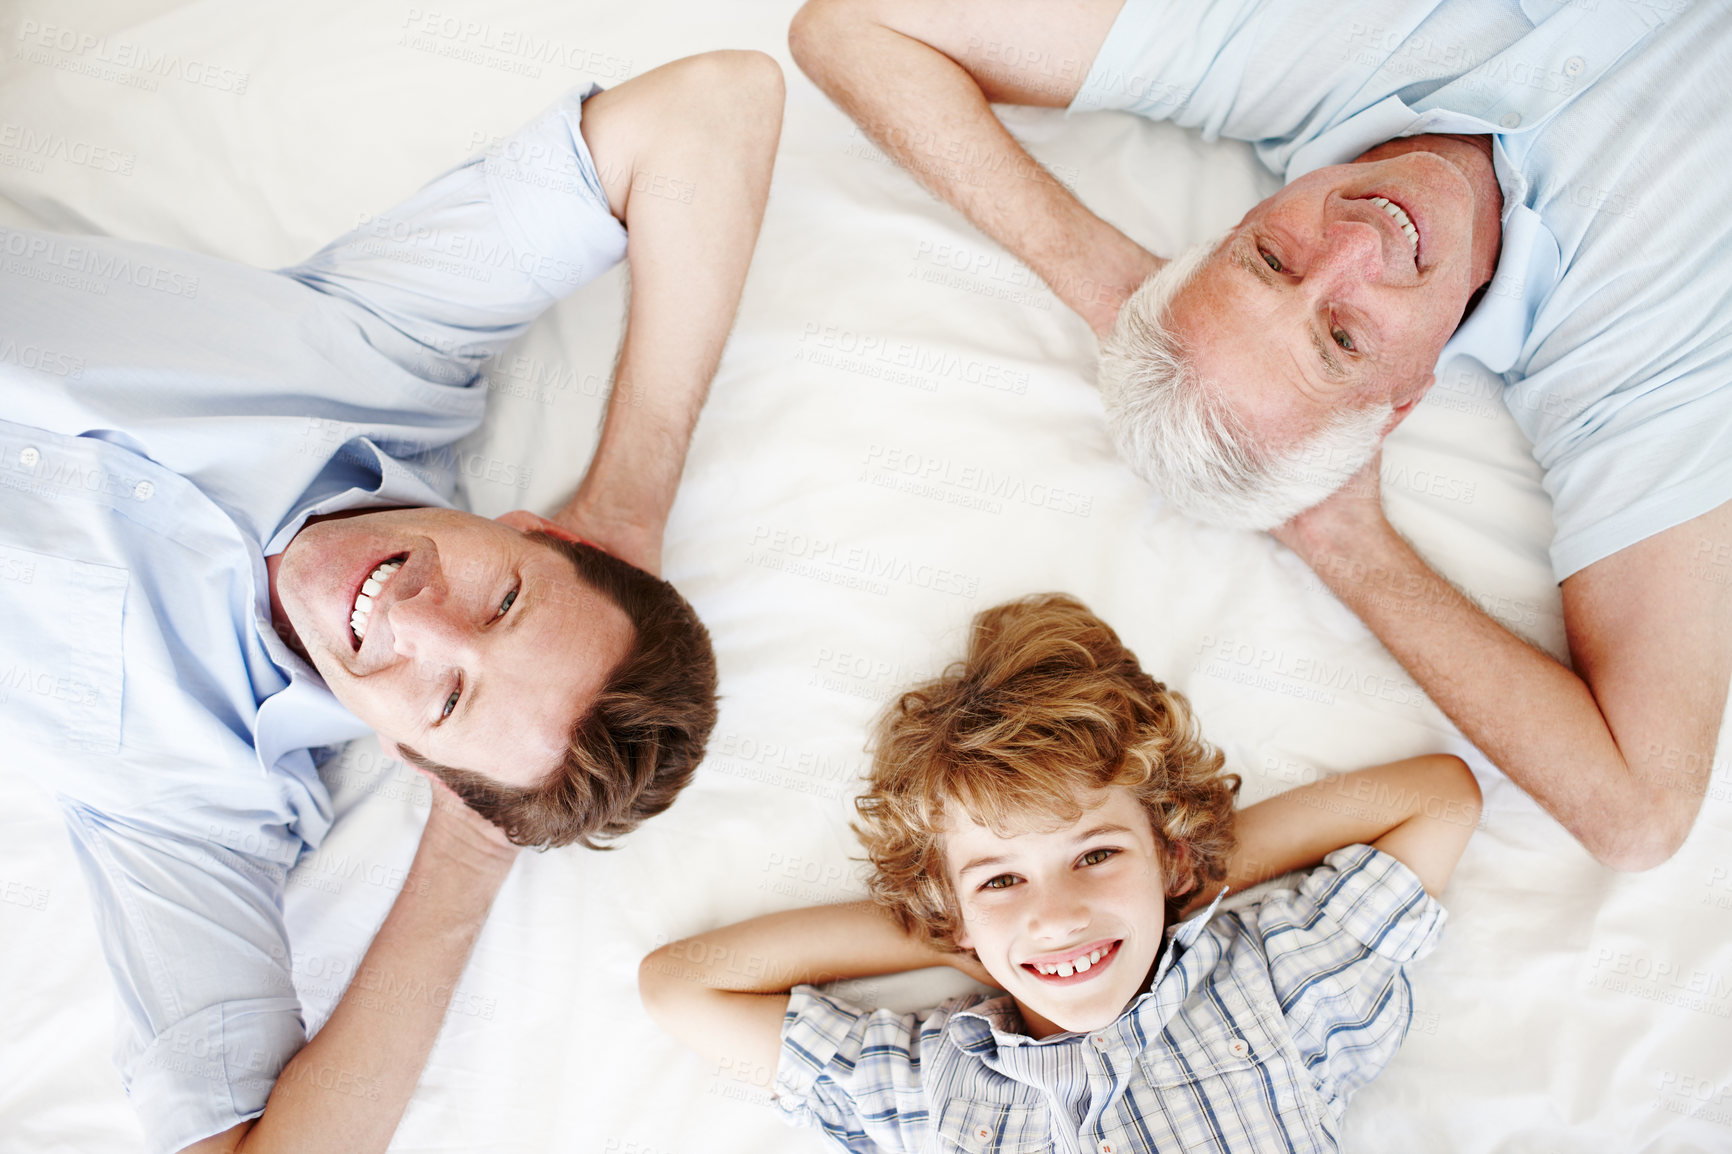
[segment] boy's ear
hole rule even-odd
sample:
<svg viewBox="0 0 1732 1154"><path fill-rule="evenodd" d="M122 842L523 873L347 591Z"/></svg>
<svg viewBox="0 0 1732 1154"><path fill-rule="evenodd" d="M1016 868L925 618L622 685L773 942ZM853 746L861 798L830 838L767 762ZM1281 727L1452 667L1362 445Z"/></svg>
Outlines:
<svg viewBox="0 0 1732 1154"><path fill-rule="evenodd" d="M1197 886L1198 882L1195 858L1188 844L1183 842L1171 842L1165 848L1163 867L1165 875L1167 897L1176 897L1193 891Z"/></svg>

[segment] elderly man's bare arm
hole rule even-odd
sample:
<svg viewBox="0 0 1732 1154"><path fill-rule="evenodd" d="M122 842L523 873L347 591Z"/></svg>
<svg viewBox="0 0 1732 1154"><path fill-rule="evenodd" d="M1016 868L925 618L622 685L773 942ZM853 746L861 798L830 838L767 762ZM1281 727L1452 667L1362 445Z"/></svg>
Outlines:
<svg viewBox="0 0 1732 1154"><path fill-rule="evenodd" d="M1650 869L1672 856L1689 834L1704 797L1732 670L1732 503L1656 535L1573 574L1562 585L1565 622L1574 671L1508 632L1431 569L1389 525L1367 480L1376 478L1379 458L1344 491L1276 531L1362 619L1460 729L1603 863L1624 870Z"/></svg>
<svg viewBox="0 0 1732 1154"><path fill-rule="evenodd" d="M1110 330L1124 299L1163 263L1095 215L1029 157L992 114L989 101L1063 108L1074 98L1124 1L1114 0L809 0L792 22L789 44L800 67L881 147L928 187L1031 267L1100 336Z"/></svg>

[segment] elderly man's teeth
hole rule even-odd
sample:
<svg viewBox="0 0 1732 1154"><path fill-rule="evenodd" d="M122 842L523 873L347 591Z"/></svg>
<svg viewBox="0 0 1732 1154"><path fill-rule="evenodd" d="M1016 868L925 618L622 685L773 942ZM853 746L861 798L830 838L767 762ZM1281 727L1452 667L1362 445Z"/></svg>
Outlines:
<svg viewBox="0 0 1732 1154"><path fill-rule="evenodd" d="M402 566L402 560L392 560L380 564L366 579L353 605L350 624L357 640L364 640L368 622L374 599L383 587L386 580Z"/></svg>
<svg viewBox="0 0 1732 1154"><path fill-rule="evenodd" d="M1418 245L1418 233L1408 214L1397 205L1380 196L1369 198L1370 202L1390 215L1415 249Z"/></svg>

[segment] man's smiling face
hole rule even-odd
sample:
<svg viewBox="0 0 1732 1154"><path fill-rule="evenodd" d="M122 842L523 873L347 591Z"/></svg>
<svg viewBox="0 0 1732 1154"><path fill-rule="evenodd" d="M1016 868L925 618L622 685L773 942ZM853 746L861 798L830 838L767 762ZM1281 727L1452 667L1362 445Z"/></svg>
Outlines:
<svg viewBox="0 0 1732 1154"><path fill-rule="evenodd" d="M431 761L479 772L505 785L537 785L562 761L574 725L628 650L634 632L625 612L578 579L570 560L525 534L549 524L529 513L511 513L495 521L445 508L403 508L333 518L308 524L270 564L273 597L300 646L341 703L392 745L411 747Z"/></svg>
<svg viewBox="0 0 1732 1154"><path fill-rule="evenodd" d="M1379 146L1354 163L1321 169L1295 180L1251 210L1172 303L1173 319L1202 378L1221 388L1260 446L1272 452L1310 437L1333 412L1385 402L1401 416L1428 389L1439 352L1459 323L1474 291L1494 273L1500 244L1501 197L1489 159L1480 145L1455 137L1413 137Z"/></svg>
<svg viewBox="0 0 1732 1154"><path fill-rule="evenodd" d="M1116 785L1085 799L1088 807L1076 821L1060 825L1040 824L1005 836L960 814L950 816L943 841L943 856L963 922L957 945L974 950L993 980L1016 1000L1029 1033L1036 1038L1062 1031L1091 1031L1111 1023L1142 990L1162 945L1168 882L1149 816L1130 789Z"/></svg>

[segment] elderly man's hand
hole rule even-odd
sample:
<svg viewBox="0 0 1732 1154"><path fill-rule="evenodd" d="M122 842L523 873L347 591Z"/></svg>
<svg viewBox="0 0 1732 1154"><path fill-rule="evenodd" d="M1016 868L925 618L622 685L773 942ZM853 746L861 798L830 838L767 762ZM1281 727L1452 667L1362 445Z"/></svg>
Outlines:
<svg viewBox="0 0 1732 1154"><path fill-rule="evenodd" d="M1315 568L1319 562L1332 556L1351 555L1376 536L1389 531L1381 502L1381 453L1380 449L1341 489L1323 501L1272 530L1272 535Z"/></svg>

